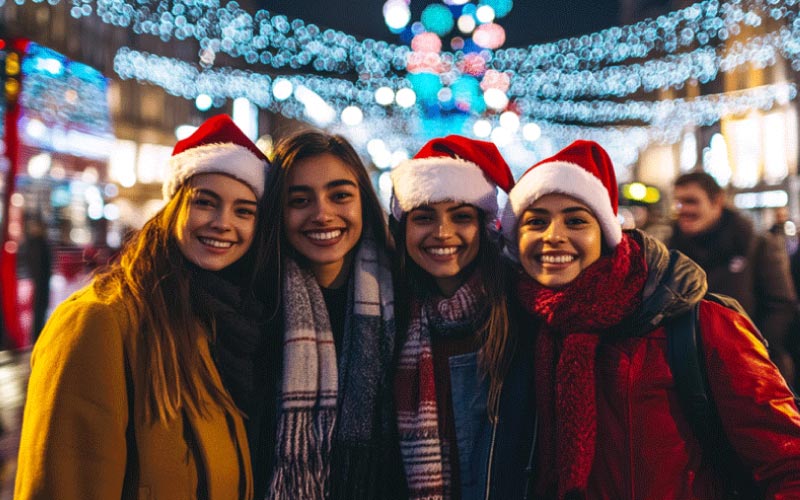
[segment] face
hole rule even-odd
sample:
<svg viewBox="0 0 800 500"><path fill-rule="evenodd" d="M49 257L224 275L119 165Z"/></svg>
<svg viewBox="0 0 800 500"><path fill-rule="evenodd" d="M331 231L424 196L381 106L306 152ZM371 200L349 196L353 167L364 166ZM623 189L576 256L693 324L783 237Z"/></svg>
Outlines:
<svg viewBox="0 0 800 500"><path fill-rule="evenodd" d="M284 219L285 235L289 244L310 263L320 285L331 286L334 280L341 275L347 257L357 244L361 236L363 224L361 199L356 176L342 160L330 154L323 154L299 160L291 167L287 175L284 207Z"/></svg>
<svg viewBox="0 0 800 500"><path fill-rule="evenodd" d="M677 222L681 232L689 236L694 236L707 231L720 219L723 209L723 199L721 195L714 199L710 198L706 191L694 182L680 186L675 186L674 190L675 204L677 215Z"/></svg>
<svg viewBox="0 0 800 500"><path fill-rule="evenodd" d="M434 278L441 292L448 296L453 294L463 283L466 278L462 273L477 257L480 244L480 221L478 209L472 205L454 202L440 202L415 208L407 215L406 232L406 249L410 258L426 272Z"/></svg>
<svg viewBox="0 0 800 500"><path fill-rule="evenodd" d="M568 285L585 269L600 258L602 250L602 234L600 226L590 209L583 203L569 196L560 194L549 194L540 198L526 209L519 220L518 239L520 261L527 274L544 286L558 288Z"/></svg>
<svg viewBox="0 0 800 500"><path fill-rule="evenodd" d="M190 179L190 191L185 204L180 210L175 228L175 236L179 249L188 260L205 270L216 271L223 269L234 263L244 256L253 242L257 219L257 199L252 189L246 184L226 175L210 173L196 175Z"/></svg>

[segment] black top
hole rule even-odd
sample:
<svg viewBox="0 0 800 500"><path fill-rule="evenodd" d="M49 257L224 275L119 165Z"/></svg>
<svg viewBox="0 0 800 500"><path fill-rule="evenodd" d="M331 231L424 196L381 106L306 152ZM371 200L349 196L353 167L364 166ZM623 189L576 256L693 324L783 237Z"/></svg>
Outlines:
<svg viewBox="0 0 800 500"><path fill-rule="evenodd" d="M347 313L347 303L349 287L347 283L338 288L320 288L326 305L337 355L337 360L341 358L340 353L342 348L345 324L345 320Z"/></svg>

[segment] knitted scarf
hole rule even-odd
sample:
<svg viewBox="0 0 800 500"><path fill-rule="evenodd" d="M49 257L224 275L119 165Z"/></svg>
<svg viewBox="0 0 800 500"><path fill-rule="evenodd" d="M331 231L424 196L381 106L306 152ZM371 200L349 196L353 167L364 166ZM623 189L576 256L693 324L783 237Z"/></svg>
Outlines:
<svg viewBox="0 0 800 500"><path fill-rule="evenodd" d="M397 373L395 377L395 396L400 444L409 492L409 499L444 500L451 498L450 447L457 444L447 442L439 435L438 418L431 339L431 332L462 332L467 328L474 327L484 310L485 302L485 292L479 281L477 272L449 298L437 296L422 300L414 298L411 304L411 314L406 339L400 351Z"/></svg>
<svg viewBox="0 0 800 500"><path fill-rule="evenodd" d="M255 298L246 295L242 286L238 284L243 281L236 270L226 270L219 272L205 270L189 263L192 286L190 292L193 307L202 315L206 315L214 324L216 334L210 347L216 366L219 371L225 387L240 410L249 415L254 402L261 393L255 382L254 358L257 350L263 341L263 334L265 305Z"/></svg>
<svg viewBox="0 0 800 500"><path fill-rule="evenodd" d="M542 329L537 337L535 354L537 407L544 431L540 433L539 469L536 494L540 498L584 498L595 452L597 427L595 358L600 339L606 335L614 335L613 328L634 311L641 301L641 294L646 278L646 268L642 248L626 233L612 255L603 257L584 270L571 284L561 289L546 288L526 276L518 284L520 299L527 311L542 320Z"/></svg>
<svg viewBox="0 0 800 500"><path fill-rule="evenodd" d="M378 498L376 491L382 487L379 466L384 463L393 434L389 370L394 352L395 332L391 273L387 258L365 232L355 258L343 343L338 365L336 352L325 302L313 274L290 259L284 259L283 286L283 302L285 329L283 345L283 371L277 430L276 462L268 498L276 500L347 498Z"/></svg>

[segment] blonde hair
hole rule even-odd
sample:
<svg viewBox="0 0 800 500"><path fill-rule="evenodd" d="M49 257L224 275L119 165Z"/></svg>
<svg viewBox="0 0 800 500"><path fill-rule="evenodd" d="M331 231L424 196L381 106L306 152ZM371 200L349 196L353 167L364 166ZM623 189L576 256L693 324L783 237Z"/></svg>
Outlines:
<svg viewBox="0 0 800 500"><path fill-rule="evenodd" d="M203 395L209 394L212 402L235 411L235 406L230 396L215 383L212 370L202 359L197 348L198 341L209 332L192 306L189 288L189 270L174 237L176 222L182 210L186 210L190 200L191 182L185 182L166 205L127 241L117 261L96 275L94 287L100 297L112 297L119 294L130 304L138 331L138 360L134 370L144 370L146 383L143 389L144 420L166 422L177 417L182 407L203 415L207 403Z"/></svg>

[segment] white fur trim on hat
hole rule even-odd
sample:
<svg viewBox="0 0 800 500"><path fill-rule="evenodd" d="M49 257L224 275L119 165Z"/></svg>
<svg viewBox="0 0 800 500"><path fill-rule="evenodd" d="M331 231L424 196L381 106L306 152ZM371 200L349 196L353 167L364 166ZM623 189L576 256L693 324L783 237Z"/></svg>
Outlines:
<svg viewBox="0 0 800 500"><path fill-rule="evenodd" d="M495 184L488 179L481 168L474 163L459 158L443 157L428 157L424 158L406 160L393 169L391 173L393 192L391 207L392 214L398 222L404 214L421 205L447 201L465 202L481 208L493 219L497 214L497 193Z"/></svg>
<svg viewBox="0 0 800 500"><path fill-rule="evenodd" d="M622 239L621 225L612 208L608 191L600 179L579 165L571 162L555 161L536 166L522 176L509 194L509 199L502 213L501 220L504 236L515 254L516 252L518 219L527 207L546 194L561 193L580 200L590 208L597 219L606 243L614 249Z"/></svg>
<svg viewBox="0 0 800 500"><path fill-rule="evenodd" d="M228 175L247 184L254 192L257 198L261 198L264 192L265 172L266 163L247 148L233 143L207 144L189 149L170 157L167 174L162 187L162 194L165 200L171 198L182 184L192 176L203 173L218 173Z"/></svg>

